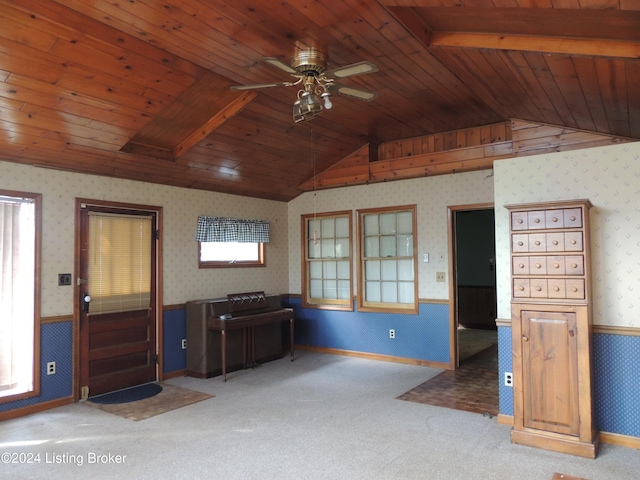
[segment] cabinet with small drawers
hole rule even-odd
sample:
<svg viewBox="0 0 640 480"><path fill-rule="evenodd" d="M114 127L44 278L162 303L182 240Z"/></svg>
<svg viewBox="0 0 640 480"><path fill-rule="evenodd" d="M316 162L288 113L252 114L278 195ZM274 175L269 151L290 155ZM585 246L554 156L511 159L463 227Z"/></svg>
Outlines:
<svg viewBox="0 0 640 480"><path fill-rule="evenodd" d="M577 204L564 202L551 204L537 204L518 206L510 206L512 274L512 300L520 302L528 299L535 302L560 302L567 301L587 303L587 281L588 266L586 259L588 252L585 235L588 239L588 212L590 204L581 202Z"/></svg>
<svg viewBox="0 0 640 480"><path fill-rule="evenodd" d="M590 201L586 200L506 206L510 216L514 414L514 427L511 433L512 442L591 458L595 458L598 442L598 435L593 422L591 371L592 322L591 317L589 218Z"/></svg>

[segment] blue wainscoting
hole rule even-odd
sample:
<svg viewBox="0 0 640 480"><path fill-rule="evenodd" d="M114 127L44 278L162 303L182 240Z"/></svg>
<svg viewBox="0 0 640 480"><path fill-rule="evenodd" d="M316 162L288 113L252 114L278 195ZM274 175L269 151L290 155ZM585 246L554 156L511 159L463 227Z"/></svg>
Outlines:
<svg viewBox="0 0 640 480"><path fill-rule="evenodd" d="M349 312L301 308L301 298L283 296L283 307L293 308L295 315L295 343L301 345L407 358L449 364L449 309L447 304L420 303L418 315L377 313ZM181 349L181 340L186 337L186 309L175 309L165 311L163 317L163 336L164 374L186 369L186 350ZM283 342L288 345L289 333L288 325L283 325ZM389 339L389 329L395 329L395 339Z"/></svg>
<svg viewBox="0 0 640 480"><path fill-rule="evenodd" d="M596 422L599 429L606 432L632 436L640 438L640 336L628 336L612 334L595 334L593 342L594 377L594 387Z"/></svg>
<svg viewBox="0 0 640 480"><path fill-rule="evenodd" d="M640 437L640 336L596 333L593 338L593 379L595 424L600 431L636 437ZM512 372L511 339L511 327L498 327L499 353L500 413L504 415L513 415L513 389L504 385L504 372Z"/></svg>
<svg viewBox="0 0 640 480"><path fill-rule="evenodd" d="M182 349L182 339L186 339L186 308L176 309L164 311L163 316L163 373L173 372L186 369L186 349Z"/></svg>
<svg viewBox="0 0 640 480"><path fill-rule="evenodd" d="M449 308L447 304L420 303L418 314L372 313L353 311L348 312L340 311L302 308L300 297L284 297L284 306L294 309L295 319L295 343L300 345L415 359L449 364ZM389 339L389 329L395 330L395 339Z"/></svg>
<svg viewBox="0 0 640 480"><path fill-rule="evenodd" d="M498 371L499 393L499 414L512 416L514 412L514 403L513 387L509 387L504 385L505 372L513 373L512 354L512 348L511 327L498 327Z"/></svg>
<svg viewBox="0 0 640 480"><path fill-rule="evenodd" d="M71 321L41 324L40 361L40 395L38 396L12 402L0 404L0 412L8 411L44 402L72 396L73 369L72 360L72 352L73 326ZM52 375L47 375L46 363L56 362L56 373Z"/></svg>

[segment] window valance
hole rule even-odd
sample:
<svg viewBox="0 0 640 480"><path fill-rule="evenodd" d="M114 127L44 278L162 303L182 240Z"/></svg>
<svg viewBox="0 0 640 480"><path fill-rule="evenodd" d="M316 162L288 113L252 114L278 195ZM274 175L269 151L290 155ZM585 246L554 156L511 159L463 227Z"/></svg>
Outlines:
<svg viewBox="0 0 640 480"><path fill-rule="evenodd" d="M268 221L258 220L243 220L231 218L199 216L197 229L196 240L200 242L228 242L251 243L268 243L270 240L270 225Z"/></svg>

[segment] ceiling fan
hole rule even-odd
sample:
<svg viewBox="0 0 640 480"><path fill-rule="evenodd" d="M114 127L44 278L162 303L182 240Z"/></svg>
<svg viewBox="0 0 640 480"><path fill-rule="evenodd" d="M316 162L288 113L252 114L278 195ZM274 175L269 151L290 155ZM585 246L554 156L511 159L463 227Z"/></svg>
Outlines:
<svg viewBox="0 0 640 480"><path fill-rule="evenodd" d="M364 61L327 70L328 63L327 56L323 51L312 48L305 50L300 50L289 65L274 57L263 58L265 62L295 77L298 80L287 82L278 82L250 85L232 86L231 90L243 90L276 87L287 87L299 85L298 97L293 106L293 118L295 123L312 119L324 109L320 99L324 100L324 108L329 110L332 106L330 98L335 93L349 97L367 101L372 101L377 97L377 93L337 83L336 80L375 72L379 69L374 63Z"/></svg>

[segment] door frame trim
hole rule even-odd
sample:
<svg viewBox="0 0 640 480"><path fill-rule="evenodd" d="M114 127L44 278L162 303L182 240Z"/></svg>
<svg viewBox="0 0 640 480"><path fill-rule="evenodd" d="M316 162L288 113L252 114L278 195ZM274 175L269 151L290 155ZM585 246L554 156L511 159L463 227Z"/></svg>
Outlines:
<svg viewBox="0 0 640 480"><path fill-rule="evenodd" d="M448 239L449 291L449 338L450 342L449 347L449 370L456 370L459 366L457 327L457 291L456 286L457 282L456 269L456 248L455 213L465 211L469 211L495 209L495 204L492 202L488 203L448 206L447 209Z"/></svg>
<svg viewBox="0 0 640 480"><path fill-rule="evenodd" d="M80 369L80 343L81 339L80 330L80 306L81 290L78 281L80 277L80 219L82 206L86 205L98 207L110 207L125 210L148 211L156 214L156 227L159 232L156 248L156 279L156 306L155 330L156 332L155 347L157 359L156 368L156 379L159 381L163 380L163 331L162 327L163 309L163 284L162 280L163 276L162 264L163 254L163 244L162 240L163 226L162 214L163 207L157 206L82 198L75 198L74 240L74 286L73 329L73 376L72 395L75 402L81 400Z"/></svg>

